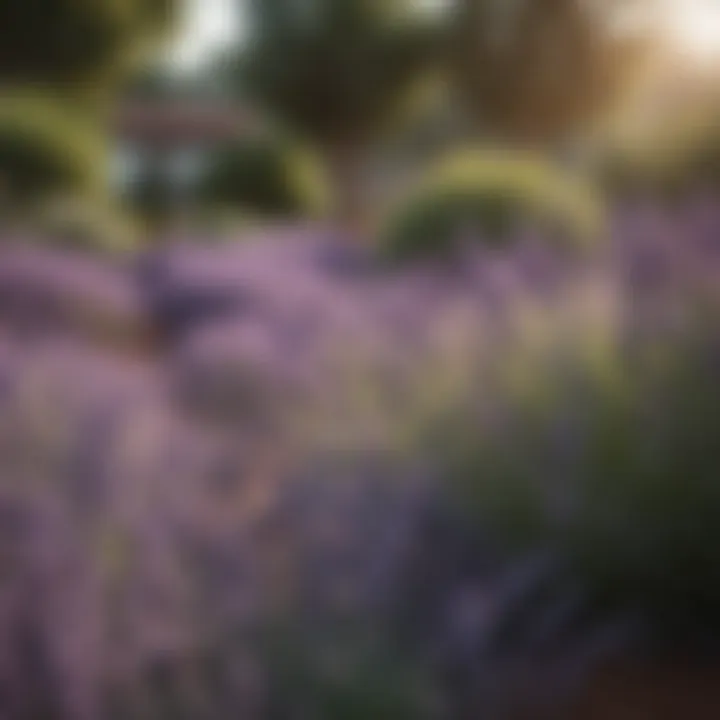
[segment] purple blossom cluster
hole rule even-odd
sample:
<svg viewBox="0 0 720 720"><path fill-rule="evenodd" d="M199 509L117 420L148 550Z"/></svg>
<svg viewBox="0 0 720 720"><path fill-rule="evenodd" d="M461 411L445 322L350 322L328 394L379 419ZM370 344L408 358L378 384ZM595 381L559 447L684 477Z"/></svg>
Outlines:
<svg viewBox="0 0 720 720"><path fill-rule="evenodd" d="M596 663L649 645L659 621L644 608L658 592L681 602L661 581L664 566L694 589L701 636L714 639L714 580L720 500L715 377L719 357L720 204L700 197L678 210L637 206L618 210L608 241L591 256L568 258L529 232L503 250L469 249L464 257L387 269L366 252L317 229L208 248L181 242L123 265L43 250L4 248L0 257L0 718L66 720L197 718L262 720L519 717L518 700L537 718L548 707L583 687ZM601 544L612 561L598 576L627 589L597 601L586 558L602 563ZM626 411L627 387L643 414ZM618 570L620 558L636 579L637 587Z"/></svg>

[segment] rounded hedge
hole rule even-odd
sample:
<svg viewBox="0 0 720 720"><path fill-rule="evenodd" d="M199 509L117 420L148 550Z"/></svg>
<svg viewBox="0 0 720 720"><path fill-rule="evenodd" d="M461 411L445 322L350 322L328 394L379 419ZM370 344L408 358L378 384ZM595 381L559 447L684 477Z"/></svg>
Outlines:
<svg viewBox="0 0 720 720"><path fill-rule="evenodd" d="M549 239L573 248L591 245L601 232L603 221L601 202L592 188L581 179L535 156L479 150L463 152L442 162L417 185L390 215L380 239L380 253L392 259L441 255L452 251L468 240L500 246L512 240L513 233L525 228L531 228Z"/></svg>
<svg viewBox="0 0 720 720"><path fill-rule="evenodd" d="M282 138L263 136L237 140L217 150L199 181L198 192L200 201L207 206L233 208L251 216L289 218L312 217L323 213L327 206L327 191L322 174L313 157L291 142Z"/></svg>
<svg viewBox="0 0 720 720"><path fill-rule="evenodd" d="M89 119L53 98L23 94L0 97L0 196L7 212L12 213L26 209L41 201L59 196L102 197L106 188L105 161L107 157L102 135Z"/></svg>

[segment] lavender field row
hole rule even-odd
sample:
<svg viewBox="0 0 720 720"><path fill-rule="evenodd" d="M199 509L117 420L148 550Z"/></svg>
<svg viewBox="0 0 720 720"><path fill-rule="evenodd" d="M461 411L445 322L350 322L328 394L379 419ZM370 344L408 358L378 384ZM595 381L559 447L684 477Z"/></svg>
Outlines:
<svg viewBox="0 0 720 720"><path fill-rule="evenodd" d="M716 659L720 626L720 442L720 205L700 200L676 214L640 206L617 213L606 242L588 254L569 256L529 231L504 248L471 247L461 259L383 267L361 249L318 231L260 236L217 248L181 242L118 265L81 255L4 244L0 261L0 717L15 720L255 719L260 720L592 717L581 699L590 697L595 669L611 662L655 663L668 658Z"/></svg>

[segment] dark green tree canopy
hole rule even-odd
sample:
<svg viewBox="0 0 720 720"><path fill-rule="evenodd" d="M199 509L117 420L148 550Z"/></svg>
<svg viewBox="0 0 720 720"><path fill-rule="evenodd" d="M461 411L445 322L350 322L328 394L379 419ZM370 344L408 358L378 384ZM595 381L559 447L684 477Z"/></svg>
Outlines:
<svg viewBox="0 0 720 720"><path fill-rule="evenodd" d="M367 214L364 167L368 145L411 108L415 90L422 90L440 45L436 18L419 11L417 0L249 0L246 7L249 26L249 42L225 66L229 82L244 99L255 104L283 126L312 144L322 155L332 182L334 214L340 223L354 232L362 225Z"/></svg>
<svg viewBox="0 0 720 720"><path fill-rule="evenodd" d="M0 46L0 84L44 84L91 83L105 79L108 75L126 68L146 43L156 39L169 25L175 13L176 0L1 0L0 5L0 26L4 40Z"/></svg>
<svg viewBox="0 0 720 720"><path fill-rule="evenodd" d="M405 0L251 0L249 10L251 31L249 48L241 54L236 69L237 82L244 91L270 111L313 140L326 146L365 142L398 107L429 54L435 35L428 22Z"/></svg>

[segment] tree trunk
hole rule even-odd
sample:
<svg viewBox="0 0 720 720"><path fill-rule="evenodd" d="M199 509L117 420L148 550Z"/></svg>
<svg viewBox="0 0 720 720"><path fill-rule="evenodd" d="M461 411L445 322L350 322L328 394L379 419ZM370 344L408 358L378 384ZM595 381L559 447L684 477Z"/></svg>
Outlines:
<svg viewBox="0 0 720 720"><path fill-rule="evenodd" d="M329 178L331 185L332 208L333 220L337 227L351 240L360 242L364 240L370 226L369 209L367 205L367 189L363 148L354 144L348 144L331 148L328 153Z"/></svg>

